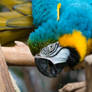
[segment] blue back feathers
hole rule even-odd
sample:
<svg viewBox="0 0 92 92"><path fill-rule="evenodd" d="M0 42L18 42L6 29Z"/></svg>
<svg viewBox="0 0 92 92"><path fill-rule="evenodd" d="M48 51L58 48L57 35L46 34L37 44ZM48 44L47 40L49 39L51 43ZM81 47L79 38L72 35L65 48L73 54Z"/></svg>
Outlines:
<svg viewBox="0 0 92 92"><path fill-rule="evenodd" d="M71 32L75 29L76 30L80 30L84 36L86 36L87 40L88 38L92 38L92 0L32 0L32 11L33 19L33 23L37 28L38 29L34 29L36 30L30 34L29 38L28 43L32 52L37 53L41 50L40 49L49 44L58 40L59 37L65 34L73 33ZM57 4L60 3L61 3L60 14L60 19L61 20L57 21Z"/></svg>

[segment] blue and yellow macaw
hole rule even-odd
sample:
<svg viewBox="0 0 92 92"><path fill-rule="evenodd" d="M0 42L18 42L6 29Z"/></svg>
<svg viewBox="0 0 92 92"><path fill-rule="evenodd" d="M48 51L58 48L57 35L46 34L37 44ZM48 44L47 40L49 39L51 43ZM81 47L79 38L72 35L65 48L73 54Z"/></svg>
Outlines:
<svg viewBox="0 0 92 92"><path fill-rule="evenodd" d="M91 15L92 9L92 1L90 0L32 0L32 3L27 0L1 0L0 3L10 9L9 10L8 12L0 12L0 44L5 44L18 39L24 38L30 34L28 41L29 46L33 54L36 55L35 58L36 63L38 68L44 75L52 77L52 76L56 76L64 67L68 66L71 68L75 67L75 66L83 61L86 55L91 53L92 51L92 47L91 49L92 43L92 36L91 32L92 32L91 25L92 19ZM33 31L30 29L33 27L33 23L35 27L35 31L31 33L29 32ZM33 15L33 19L32 17Z"/></svg>
<svg viewBox="0 0 92 92"><path fill-rule="evenodd" d="M56 76L65 66L69 66L71 68L75 67L78 64L83 61L86 55L91 53L92 51L92 47L91 49L92 43L92 0L32 0L32 8L33 24L35 25L36 29L30 34L28 42L30 48L33 54L39 54L35 56L35 60L38 68L44 75L51 77Z"/></svg>

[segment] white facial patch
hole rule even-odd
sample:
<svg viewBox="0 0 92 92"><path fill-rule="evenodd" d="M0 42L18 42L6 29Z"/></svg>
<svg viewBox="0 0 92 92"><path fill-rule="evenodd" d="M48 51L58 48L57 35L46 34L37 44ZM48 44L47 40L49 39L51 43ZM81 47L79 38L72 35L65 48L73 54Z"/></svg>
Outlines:
<svg viewBox="0 0 92 92"><path fill-rule="evenodd" d="M51 44L41 50L40 55L41 58L44 58L49 60L54 64L63 63L67 61L68 57L70 54L70 53L69 49L65 48L63 48L60 46L58 42Z"/></svg>

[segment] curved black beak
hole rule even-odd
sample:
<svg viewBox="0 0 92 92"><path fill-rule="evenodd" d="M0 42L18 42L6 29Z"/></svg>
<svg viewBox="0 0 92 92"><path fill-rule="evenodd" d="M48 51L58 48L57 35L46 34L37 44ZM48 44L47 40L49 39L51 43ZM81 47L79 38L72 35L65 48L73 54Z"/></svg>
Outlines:
<svg viewBox="0 0 92 92"><path fill-rule="evenodd" d="M56 77L62 70L66 65L66 63L53 64L50 60L43 58L35 58L35 60L38 70L44 75L48 77Z"/></svg>
<svg viewBox="0 0 92 92"><path fill-rule="evenodd" d="M80 59L80 57L76 49L69 47L64 48L58 45L60 44L56 42L56 43L51 44L41 50L41 52L36 56L35 57L35 62L39 71L44 75L48 77L56 77L64 68L64 67L68 66L72 69L75 65L77 65Z"/></svg>
<svg viewBox="0 0 92 92"><path fill-rule="evenodd" d="M63 68L67 66L67 61L70 54L70 53L69 49L65 48L62 48L59 44L58 42L51 44L46 47L43 48L37 56L35 56L35 60L38 70L44 75L48 77L56 77L63 69Z"/></svg>

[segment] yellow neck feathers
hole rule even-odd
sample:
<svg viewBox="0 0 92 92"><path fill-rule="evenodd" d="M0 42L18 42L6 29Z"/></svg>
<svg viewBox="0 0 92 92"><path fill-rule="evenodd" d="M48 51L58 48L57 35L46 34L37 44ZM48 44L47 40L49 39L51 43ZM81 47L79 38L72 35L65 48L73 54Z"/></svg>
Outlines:
<svg viewBox="0 0 92 92"><path fill-rule="evenodd" d="M92 38L90 39L88 39L87 50L87 54L88 54L92 53Z"/></svg>
<svg viewBox="0 0 92 92"><path fill-rule="evenodd" d="M76 49L80 56L80 60L81 62L84 58L86 54L87 48L87 43L86 39L82 34L82 33L76 30L73 30L75 31L71 34L66 34L63 36L59 38L59 42L61 46L65 47L69 46L67 47L72 47Z"/></svg>

